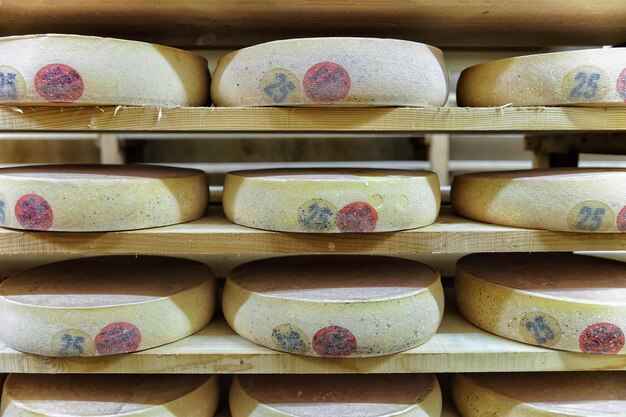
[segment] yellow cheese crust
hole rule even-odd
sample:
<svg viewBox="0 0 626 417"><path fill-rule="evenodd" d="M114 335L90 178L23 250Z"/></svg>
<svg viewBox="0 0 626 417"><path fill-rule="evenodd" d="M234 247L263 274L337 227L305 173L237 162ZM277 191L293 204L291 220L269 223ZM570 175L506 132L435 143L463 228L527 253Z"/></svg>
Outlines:
<svg viewBox="0 0 626 417"><path fill-rule="evenodd" d="M204 215L208 204L209 190L206 174L198 170L142 165L43 165L0 169L0 226L28 230L87 232L129 230L163 226L194 220Z"/></svg>
<svg viewBox="0 0 626 417"><path fill-rule="evenodd" d="M312 356L335 357L358 357L379 356L408 350L429 340L437 330L442 317L444 301L439 274L431 268L416 262L386 257L354 256L297 256L256 261L235 268L227 277L222 300L224 316L232 328L243 337L257 344L285 352Z"/></svg>
<svg viewBox="0 0 626 417"><path fill-rule="evenodd" d="M395 231L426 226L435 222L439 211L440 201L439 181L435 173L427 171L332 169L306 169L298 170L284 169L280 170L238 171L227 173L224 187L223 206L227 219L237 224L267 230L310 233L358 233Z"/></svg>
<svg viewBox="0 0 626 417"><path fill-rule="evenodd" d="M510 104L517 106L558 106L565 105L588 106L626 106L626 50L622 48L612 48L561 52L509 58L485 63L470 67L462 72L457 87L457 101L460 106L500 106Z"/></svg>
<svg viewBox="0 0 626 417"><path fill-rule="evenodd" d="M3 417L81 417L85 416L170 417L211 417L215 413L219 400L219 386L217 376L186 375L55 375L13 374L8 377L3 390L1 412Z"/></svg>
<svg viewBox="0 0 626 417"><path fill-rule="evenodd" d="M626 169L611 169L555 168L553 169L478 173L459 175L454 178L451 191L451 202L456 212L468 218L484 222L517 227L578 232L626 232Z"/></svg>
<svg viewBox="0 0 626 417"><path fill-rule="evenodd" d="M621 372L555 372L553 373L507 373L455 375L452 382L452 393L454 402L462 417L483 417L487 416L500 417L612 417L623 415L626 404L626 375Z"/></svg>
<svg viewBox="0 0 626 417"><path fill-rule="evenodd" d="M626 263L572 254L475 254L463 258L457 263L456 282L456 295L459 311L469 322L485 330L500 336L530 344L557 349L578 352L602 354L624 354L624 330L626 326Z"/></svg>
<svg viewBox="0 0 626 417"><path fill-rule="evenodd" d="M183 259L162 257L108 256L64 261L33 268L8 278L0 284L0 340L8 346L19 351L48 356L94 356L126 353L142 350L172 342L192 334L204 327L213 316L217 296L216 283L209 267L201 263Z"/></svg>
<svg viewBox="0 0 626 417"><path fill-rule="evenodd" d="M167 107L204 105L208 100L210 79L207 61L202 57L182 50L140 42L89 36L46 34L0 38L0 105L80 106L89 105L130 105Z"/></svg>
<svg viewBox="0 0 626 417"><path fill-rule="evenodd" d="M230 392L230 408L233 417L282 417L286 416L299 417L338 416L347 417L387 417L391 416L414 417L440 417L442 406L441 392L436 377L431 374L418 374L416 375L241 375L234 378Z"/></svg>
<svg viewBox="0 0 626 417"><path fill-rule="evenodd" d="M446 103L449 91L449 79L442 52L438 49L424 44L393 39L353 38L317 38L282 40L261 44L230 53L219 60L212 83L212 100L218 106L340 106L344 107L363 106L413 106L426 107L441 106Z"/></svg>

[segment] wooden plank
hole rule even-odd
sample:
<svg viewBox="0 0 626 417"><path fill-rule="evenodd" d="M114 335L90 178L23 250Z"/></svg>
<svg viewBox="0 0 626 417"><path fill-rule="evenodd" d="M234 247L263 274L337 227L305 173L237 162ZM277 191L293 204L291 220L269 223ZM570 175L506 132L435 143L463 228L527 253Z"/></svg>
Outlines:
<svg viewBox="0 0 626 417"><path fill-rule="evenodd" d="M564 154L574 151L578 153L612 154L626 155L626 137L623 133L611 134L602 133L598 134L590 134L578 135L574 134L560 135L529 136L525 138L525 149L530 150L536 153L545 154L555 153Z"/></svg>
<svg viewBox="0 0 626 417"><path fill-rule="evenodd" d="M566 131L571 132L594 131L626 131L626 108L524 107L492 108L455 108L451 107L435 108L229 108L207 107L166 109L127 107L77 107L71 108L39 107L17 108L5 107L0 109L0 131L158 131L217 132L401 132L517 132Z"/></svg>
<svg viewBox="0 0 626 417"><path fill-rule="evenodd" d="M147 0L110 0L106 1L58 0L54 2L3 0L0 4L2 18L1 35L50 32L88 34L130 38L179 45L241 45L282 38L310 36L371 36L403 38L447 46L492 46L589 45L616 44L626 40L624 0L605 0L598 2L579 0L526 1L502 0L497 2L456 0L367 0L356 2L348 0L294 0L277 4L263 0L200 1L194 0L179 0L174 2Z"/></svg>
<svg viewBox="0 0 626 417"><path fill-rule="evenodd" d="M451 213L449 207L444 207L437 223L423 228L393 233L351 234L313 234L283 233L258 230L232 224L224 218L220 208L211 208L209 216L193 222L172 226L127 232L91 233L28 232L5 229L0 229L0 255L36 254L45 255L147 254L255 254L259 255L357 253L380 254L501 252L528 252L594 250L626 250L626 234L612 233L607 234L556 232L490 225L461 218Z"/></svg>

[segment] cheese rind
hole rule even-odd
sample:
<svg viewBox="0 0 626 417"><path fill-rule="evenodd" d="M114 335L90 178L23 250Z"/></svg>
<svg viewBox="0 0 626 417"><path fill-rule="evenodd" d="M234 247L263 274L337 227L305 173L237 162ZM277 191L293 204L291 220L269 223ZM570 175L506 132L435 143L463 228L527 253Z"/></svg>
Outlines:
<svg viewBox="0 0 626 417"><path fill-rule="evenodd" d="M184 375L55 375L13 374L7 378L2 395L2 417L80 417L87 416L148 417L210 417L214 415L219 401L219 386L217 376Z"/></svg>
<svg viewBox="0 0 626 417"><path fill-rule="evenodd" d="M452 383L452 394L454 402L462 417L506 416L511 417L610 417L622 415L626 404L626 376L619 372L556 372L552 373L515 373L454 375Z"/></svg>
<svg viewBox="0 0 626 417"><path fill-rule="evenodd" d="M346 107L363 106L411 106L426 107L441 106L446 103L449 91L449 80L442 53L439 49L419 43L390 39L328 37L320 38L281 40L257 45L233 52L221 58L215 71L211 87L213 102L219 106L322 106L329 105Z"/></svg>
<svg viewBox="0 0 626 417"><path fill-rule="evenodd" d="M437 217L440 205L440 194L438 178L435 173L427 171L332 169L285 169L281 170L237 171L227 174L224 187L223 204L227 219L236 224L267 230L310 233L371 232L387 232L422 227L433 223Z"/></svg>
<svg viewBox="0 0 626 417"><path fill-rule="evenodd" d="M159 257L109 256L66 261L40 266L10 277L0 284L0 315L2 319L0 338L7 346L20 351L48 356L94 356L133 352L169 343L187 336L203 328L213 316L216 302L216 283L209 267L198 262L183 259Z"/></svg>
<svg viewBox="0 0 626 417"><path fill-rule="evenodd" d="M88 36L49 34L0 38L0 73L4 81L0 86L0 105L84 106L89 105L125 105L170 107L203 105L208 101L210 80L207 61L202 57L183 50L140 42Z"/></svg>
<svg viewBox="0 0 626 417"><path fill-rule="evenodd" d="M28 230L87 232L128 230L163 226L194 220L204 215L208 202L209 189L206 175L203 171L177 168L142 165L43 165L0 169L0 226Z"/></svg>
<svg viewBox="0 0 626 417"><path fill-rule="evenodd" d="M354 256L298 256L256 261L235 268L227 277L222 301L224 316L232 328L243 337L257 344L288 353L328 357L358 357L379 356L404 351L424 343L434 335L442 319L444 299L439 274L427 266L407 260L384 257Z"/></svg>
<svg viewBox="0 0 626 417"><path fill-rule="evenodd" d="M572 254L475 254L463 258L457 263L456 282L456 294L458 308L463 317L476 326L500 336L530 344L568 351L604 354L624 354L624 331L626 327L626 263Z"/></svg>
<svg viewBox="0 0 626 417"><path fill-rule="evenodd" d="M470 67L462 72L457 87L457 102L462 106L501 106L505 105L524 106L558 106L565 105L588 106L626 106L626 51L621 48L606 48L552 53L516 57L493 61Z"/></svg>
<svg viewBox="0 0 626 417"><path fill-rule="evenodd" d="M436 377L430 374L411 375L239 375L234 378L230 392L230 408L233 417L282 417L286 416L299 417L338 416L351 417L384 417L391 416L414 417L440 417L442 406L441 392Z"/></svg>
<svg viewBox="0 0 626 417"><path fill-rule="evenodd" d="M510 226L559 231L586 232L626 232L626 189L623 185L626 180L626 169L613 169L555 168L547 169L478 173L459 175L454 178L451 191L451 202L456 212L465 217L484 222Z"/></svg>

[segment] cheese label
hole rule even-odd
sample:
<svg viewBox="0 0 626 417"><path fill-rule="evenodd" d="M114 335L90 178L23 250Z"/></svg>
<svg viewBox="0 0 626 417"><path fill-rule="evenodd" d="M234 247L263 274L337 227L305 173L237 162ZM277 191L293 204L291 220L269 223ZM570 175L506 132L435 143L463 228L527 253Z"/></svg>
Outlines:
<svg viewBox="0 0 626 417"><path fill-rule="evenodd" d="M626 232L626 206L624 206L620 211L617 216L616 221L616 225L619 231L622 232Z"/></svg>
<svg viewBox="0 0 626 417"><path fill-rule="evenodd" d="M141 332L137 327L129 323L123 322L117 322L105 326L98 334L95 339L96 349L100 355L110 355L133 352L138 350L141 342Z"/></svg>
<svg viewBox="0 0 626 417"><path fill-rule="evenodd" d="M346 357L351 355L357 350L357 344L355 336L347 329L339 326L332 325L321 329L313 336L312 344L314 351L319 355L325 357Z"/></svg>
<svg viewBox="0 0 626 417"><path fill-rule="evenodd" d="M626 68L624 68L619 75L616 82L616 86L617 92L619 95L624 101L626 104Z"/></svg>
<svg viewBox="0 0 626 417"><path fill-rule="evenodd" d="M260 84L262 95L269 104L287 104L297 101L293 99L297 98L300 99L302 94L299 80L295 74L288 70L283 68L274 68L265 73L261 79Z"/></svg>
<svg viewBox="0 0 626 417"><path fill-rule="evenodd" d="M562 83L562 91L568 101L601 101L607 94L610 86L609 77L603 69L593 66L581 66L569 72L565 77Z"/></svg>
<svg viewBox="0 0 626 417"><path fill-rule="evenodd" d="M94 339L90 335L83 331L75 329L66 329L59 332L53 336L51 344L52 346L52 351L57 352L58 356L68 356L73 357L90 356L94 356L96 351Z"/></svg>
<svg viewBox="0 0 626 417"><path fill-rule="evenodd" d="M14 68L9 66L0 66L0 102L19 100L24 96L26 88L26 83L21 73Z"/></svg>
<svg viewBox="0 0 626 417"><path fill-rule="evenodd" d="M84 89L84 84L81 75L73 68L64 64L58 63L56 64L50 64L45 66L38 71L35 77L35 88L38 94L48 102L57 103L68 103L76 101L83 95Z"/></svg>
<svg viewBox="0 0 626 417"><path fill-rule="evenodd" d="M299 224L312 231L320 231L333 228L337 209L333 204L326 200L318 198L307 201L298 208L298 220Z"/></svg>
<svg viewBox="0 0 626 417"><path fill-rule="evenodd" d="M588 200L580 203L573 207L568 213L567 222L569 228L574 231L585 232L594 232L607 231L612 229L615 222L615 215L613 211L607 204L594 200Z"/></svg>
<svg viewBox="0 0 626 417"><path fill-rule="evenodd" d="M7 209L7 205L6 201L7 201L4 195L0 193L0 225L7 225L9 221L8 215L9 213Z"/></svg>
<svg viewBox="0 0 626 417"><path fill-rule="evenodd" d="M579 345L582 352L600 354L616 354L620 352L624 345L625 339L623 331L616 325L611 323L601 322L589 326L581 333L579 340Z"/></svg>
<svg viewBox="0 0 626 417"><path fill-rule="evenodd" d="M534 312L524 315L520 321L520 333L523 340L531 344L537 344L541 346L550 347L556 345L561 338L562 332L557 320L546 313L540 312Z"/></svg>
<svg viewBox="0 0 626 417"><path fill-rule="evenodd" d="M378 214L375 208L368 203L362 202L354 202L343 207L337 214L336 224L341 232L352 233L356 233L373 232L376 228L378 220Z"/></svg>
<svg viewBox="0 0 626 417"><path fill-rule="evenodd" d="M351 80L348 71L339 64L332 62L321 62L310 67L304 76L303 83L303 89L308 98L317 103L322 104L334 104L344 99L349 93L351 86Z"/></svg>
<svg viewBox="0 0 626 417"><path fill-rule="evenodd" d="M272 339L277 349L285 352L301 354L307 353L311 348L311 343L303 330L297 326L287 323L280 325L273 329L272 334Z"/></svg>
<svg viewBox="0 0 626 417"><path fill-rule="evenodd" d="M19 198L15 206L15 215L20 224L24 229L44 231L49 229L53 223L53 212L49 203L42 197L36 194L27 194Z"/></svg>

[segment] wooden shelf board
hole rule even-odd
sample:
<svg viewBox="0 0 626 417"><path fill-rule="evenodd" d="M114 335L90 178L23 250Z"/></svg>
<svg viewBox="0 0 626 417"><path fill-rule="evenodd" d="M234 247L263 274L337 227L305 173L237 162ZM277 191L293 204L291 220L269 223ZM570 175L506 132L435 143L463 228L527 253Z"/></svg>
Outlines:
<svg viewBox="0 0 626 417"><path fill-rule="evenodd" d="M205 107L164 109L149 107L1 107L0 112L0 132L19 131L149 131L160 132L175 131L200 132L398 132L546 132L626 131L626 108L531 107L475 108L443 107L439 108L239 108Z"/></svg>
<svg viewBox="0 0 626 417"><path fill-rule="evenodd" d="M558 351L527 345L489 334L473 326L461 318L452 308L448 308L437 334L428 342L410 351L382 357L355 359L329 359L287 354L271 350L251 343L236 335L221 318L216 319L204 329L194 335L168 345L132 354L90 358L52 358L20 353L0 344L0 372L37 373L216 373L223 374L246 373L256 374L271 373L413 373L552 371L593 370L626 370L626 355L597 355Z"/></svg>

